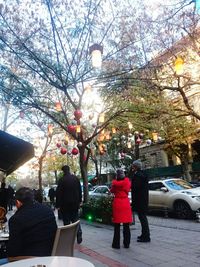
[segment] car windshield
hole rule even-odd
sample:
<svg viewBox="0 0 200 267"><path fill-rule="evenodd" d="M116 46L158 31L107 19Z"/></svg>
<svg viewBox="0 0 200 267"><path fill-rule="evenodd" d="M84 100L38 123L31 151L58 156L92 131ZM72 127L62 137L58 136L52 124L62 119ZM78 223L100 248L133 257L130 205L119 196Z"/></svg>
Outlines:
<svg viewBox="0 0 200 267"><path fill-rule="evenodd" d="M193 187L193 186L184 180L180 180L182 179L178 180L172 180L166 181L166 185L171 189L177 190L192 189Z"/></svg>

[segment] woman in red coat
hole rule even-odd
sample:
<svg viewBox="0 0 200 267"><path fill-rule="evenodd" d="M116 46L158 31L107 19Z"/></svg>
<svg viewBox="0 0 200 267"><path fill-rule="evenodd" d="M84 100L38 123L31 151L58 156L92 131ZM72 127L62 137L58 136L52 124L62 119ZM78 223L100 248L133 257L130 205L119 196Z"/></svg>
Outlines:
<svg viewBox="0 0 200 267"><path fill-rule="evenodd" d="M131 237L129 224L132 222L132 212L130 202L128 196L131 187L131 183L128 177L125 177L125 173L122 169L118 169L117 172L116 178L112 183L111 191L114 195L114 198L112 206L113 217L114 229L114 234L113 238L112 247L118 249L120 248L120 223L123 223L123 244L125 248L129 248L130 240Z"/></svg>

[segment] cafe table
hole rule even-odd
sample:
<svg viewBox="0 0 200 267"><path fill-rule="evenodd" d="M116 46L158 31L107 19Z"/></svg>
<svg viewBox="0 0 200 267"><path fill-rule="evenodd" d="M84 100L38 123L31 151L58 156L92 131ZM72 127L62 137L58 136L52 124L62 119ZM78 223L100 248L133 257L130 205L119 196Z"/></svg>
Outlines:
<svg viewBox="0 0 200 267"><path fill-rule="evenodd" d="M86 260L80 258L74 257L54 256L50 256L46 257L35 257L17 261L8 263L3 265L3 266L8 267L94 267L94 265L90 262Z"/></svg>

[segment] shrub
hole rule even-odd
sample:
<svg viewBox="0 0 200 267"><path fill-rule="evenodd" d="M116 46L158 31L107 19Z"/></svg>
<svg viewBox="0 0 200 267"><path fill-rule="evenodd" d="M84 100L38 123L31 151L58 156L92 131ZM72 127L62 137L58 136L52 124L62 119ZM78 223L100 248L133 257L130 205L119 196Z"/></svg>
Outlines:
<svg viewBox="0 0 200 267"><path fill-rule="evenodd" d="M82 215L81 217L88 220L100 222L107 224L111 224L112 222L112 202L113 198L110 196L106 197L94 198L92 198L87 202L89 203L84 203L82 209Z"/></svg>

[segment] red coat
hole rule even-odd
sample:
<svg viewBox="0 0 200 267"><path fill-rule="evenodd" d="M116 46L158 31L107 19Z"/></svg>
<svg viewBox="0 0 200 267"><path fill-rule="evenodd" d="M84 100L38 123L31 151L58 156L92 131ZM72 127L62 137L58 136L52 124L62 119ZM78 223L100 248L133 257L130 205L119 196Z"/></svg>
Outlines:
<svg viewBox="0 0 200 267"><path fill-rule="evenodd" d="M113 218L113 223L131 223L132 221L132 212L130 202L128 197L128 193L129 193L131 187L131 183L128 177L126 177L122 180L113 180L112 184L111 191L114 195L114 198L112 206Z"/></svg>

